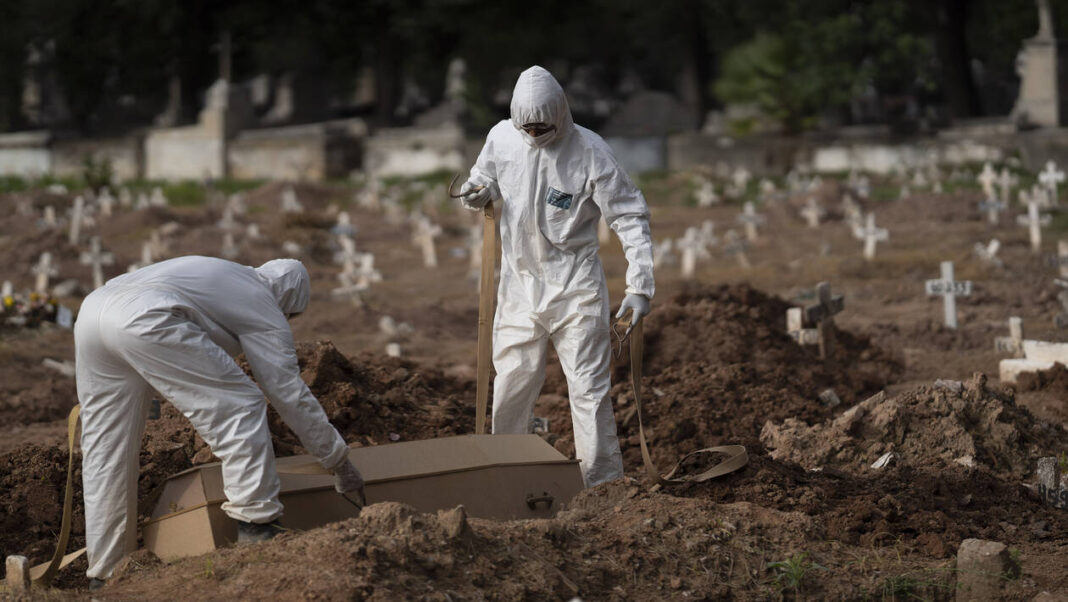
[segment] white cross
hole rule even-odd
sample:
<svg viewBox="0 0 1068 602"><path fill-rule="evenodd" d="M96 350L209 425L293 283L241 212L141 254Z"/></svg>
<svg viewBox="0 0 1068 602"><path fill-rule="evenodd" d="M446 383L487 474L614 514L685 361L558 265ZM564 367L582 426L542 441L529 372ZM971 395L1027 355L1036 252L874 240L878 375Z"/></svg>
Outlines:
<svg viewBox="0 0 1068 602"><path fill-rule="evenodd" d="M1004 167L1000 172L998 179L1001 194L1000 198L1003 202L1008 203L1011 197L1011 188L1017 184L1018 178L1012 174L1008 167Z"/></svg>
<svg viewBox="0 0 1068 602"><path fill-rule="evenodd" d="M56 219L55 212L54 208L50 205L44 208L43 213L43 221L46 226L55 228L58 224Z"/></svg>
<svg viewBox="0 0 1068 602"><path fill-rule="evenodd" d="M355 228L352 226L350 214L346 211L342 211L338 213L336 224L331 228L331 232L336 235L347 236L352 237L355 233Z"/></svg>
<svg viewBox="0 0 1068 602"><path fill-rule="evenodd" d="M746 241L742 240L740 236L732 229L725 234L726 242L724 250L727 254L734 255L738 260L740 266L747 270L751 268L751 265L746 254Z"/></svg>
<svg viewBox="0 0 1068 602"><path fill-rule="evenodd" d="M718 240L715 234L715 223L711 220L706 220L702 222L700 232L702 240L707 247L714 246L717 244ZM710 258L709 254L705 251L704 258Z"/></svg>
<svg viewBox="0 0 1068 602"><path fill-rule="evenodd" d="M149 208L150 204L148 197L144 191L138 192L135 208L137 210L143 210Z"/></svg>
<svg viewBox="0 0 1068 602"><path fill-rule="evenodd" d="M251 240L256 240L262 237L260 231L258 224L254 223L247 224L246 233L246 237Z"/></svg>
<svg viewBox="0 0 1068 602"><path fill-rule="evenodd" d="M356 201L361 208L379 212L382 208L380 195L381 185L377 177L373 173L367 177L367 182L364 188L356 193Z"/></svg>
<svg viewBox="0 0 1068 602"><path fill-rule="evenodd" d="M282 211L289 213L301 213L304 209L298 199L295 191L292 186L287 186L282 193Z"/></svg>
<svg viewBox="0 0 1068 602"><path fill-rule="evenodd" d="M153 188L149 202L150 205L156 207L164 207L168 206L168 201L166 197L159 186Z"/></svg>
<svg viewBox="0 0 1068 602"><path fill-rule="evenodd" d="M104 283L102 265L112 265L114 262L114 255L109 252L102 252L101 247L100 236L92 236L90 243L90 251L82 253L80 259L81 263L92 267L93 282L94 289L102 287Z"/></svg>
<svg viewBox="0 0 1068 602"><path fill-rule="evenodd" d="M994 184L997 179L997 175L991 164L988 162L985 163L982 171L977 178L977 182L981 185L984 192L985 198L990 198L995 197Z"/></svg>
<svg viewBox="0 0 1068 602"><path fill-rule="evenodd" d="M118 199L120 206L124 208L128 208L132 205L133 201L131 193L128 188L123 187L119 190L119 194Z"/></svg>
<svg viewBox="0 0 1068 602"><path fill-rule="evenodd" d="M864 240L863 255L866 260L872 260L876 254L876 246L878 242L885 241L889 238L888 229L876 227L875 216L873 212L869 212L866 217L866 225L862 228L856 228L854 232L856 236Z"/></svg>
<svg viewBox="0 0 1068 602"><path fill-rule="evenodd" d="M223 243L221 252L221 256L227 259L233 259L237 257L239 253L239 249L235 243L233 232L225 231L223 237Z"/></svg>
<svg viewBox="0 0 1068 602"><path fill-rule="evenodd" d="M978 206L979 210L987 213L988 220L991 224L995 225L999 223L999 215L1001 211L1007 208L1006 204L996 198L991 197L986 200L979 203Z"/></svg>
<svg viewBox="0 0 1068 602"><path fill-rule="evenodd" d="M708 208L720 203L721 201L715 190L714 184L707 179L703 179L696 193L698 207L703 208Z"/></svg>
<svg viewBox="0 0 1068 602"><path fill-rule="evenodd" d="M39 262L30 271L36 275L35 290L39 295L47 295L49 287L49 279L54 276L58 276L58 270L52 263L52 256L50 252L43 252L39 258Z"/></svg>
<svg viewBox="0 0 1068 602"><path fill-rule="evenodd" d="M110 217L113 212L113 208L115 200L110 191L107 187L104 187L97 201L100 207L102 217Z"/></svg>
<svg viewBox="0 0 1068 602"><path fill-rule="evenodd" d="M845 215L847 224L855 231L860 227L863 218L860 206L847 191L843 198L843 211Z"/></svg>
<svg viewBox="0 0 1068 602"><path fill-rule="evenodd" d="M996 267L1001 267L1002 263L997 254L1000 248L1000 241L995 238L985 245L981 243L975 243L974 250L981 260Z"/></svg>
<svg viewBox="0 0 1068 602"><path fill-rule="evenodd" d="M247 212L247 207L244 194L240 192L238 192L228 196L227 205L235 214L242 215Z"/></svg>
<svg viewBox="0 0 1068 602"><path fill-rule="evenodd" d="M731 176L734 186L740 190L743 195L752 176L752 175L744 166L740 166L735 169Z"/></svg>
<svg viewBox="0 0 1068 602"><path fill-rule="evenodd" d="M1008 337L995 337L995 351L1011 353L1014 357L1021 358L1025 356L1023 348L1024 333L1022 323L1022 318L1015 316L1011 316L1008 321L1010 334Z"/></svg>
<svg viewBox="0 0 1068 602"><path fill-rule="evenodd" d="M1058 169L1054 161L1050 160L1045 164L1045 168L1039 175L1038 180L1045 186L1049 192L1052 205L1056 206L1058 202L1057 188L1060 183L1065 181L1065 172Z"/></svg>
<svg viewBox="0 0 1068 602"><path fill-rule="evenodd" d="M217 224L219 228L227 232L234 230L238 225L234 218L234 211L232 207L228 206L224 208L222 217Z"/></svg>
<svg viewBox="0 0 1068 602"><path fill-rule="evenodd" d="M912 179L912 186L918 188L924 188L928 186L929 182L922 170L916 170Z"/></svg>
<svg viewBox="0 0 1068 602"><path fill-rule="evenodd" d="M416 218L416 227L413 233L413 242L421 248L423 256L424 266L430 268L436 268L438 264L436 255L435 238L439 236L442 232L441 226L434 224L428 219L424 217Z"/></svg>
<svg viewBox="0 0 1068 602"><path fill-rule="evenodd" d="M1041 250L1041 227L1047 225L1051 222L1050 216L1046 214L1040 216L1039 211L1039 203L1032 199L1027 202L1028 210L1027 216L1019 215L1017 217L1018 224L1029 228L1030 241L1033 253L1039 253Z"/></svg>
<svg viewBox="0 0 1068 602"><path fill-rule="evenodd" d="M908 185L904 184L901 188L899 194L898 200L904 200L911 197L911 191Z"/></svg>
<svg viewBox="0 0 1068 602"><path fill-rule="evenodd" d="M74 206L70 211L70 228L67 234L67 243L78 245L78 240L81 236L81 220L84 215L85 209L85 200L80 196L76 196L74 202Z"/></svg>
<svg viewBox="0 0 1068 602"><path fill-rule="evenodd" d="M825 212L819 205L815 197L810 196L807 201L806 207L802 209L800 213L806 219L807 223L810 228L818 228L820 225L820 221Z"/></svg>
<svg viewBox="0 0 1068 602"><path fill-rule="evenodd" d="M955 300L955 296L970 296L972 292L972 281L954 281L954 274L953 263L949 261L942 261L941 266L941 279L927 280L925 284L926 293L930 296L943 296L944 302L945 325L949 328L957 329L957 316Z"/></svg>
<svg viewBox="0 0 1068 602"><path fill-rule="evenodd" d="M707 253L699 228L691 226L686 231L683 237L675 242L675 246L681 253L681 274L683 278L689 279L693 277L695 272L696 262L699 256Z"/></svg>
<svg viewBox="0 0 1068 602"><path fill-rule="evenodd" d="M758 225L764 223L764 217L756 213L754 204L750 201L744 203L743 215L738 216L737 220L744 225L747 240L751 242L755 241L758 236Z"/></svg>
<svg viewBox="0 0 1068 602"><path fill-rule="evenodd" d="M654 269L673 262L674 258L672 253L673 247L673 242L671 238L666 238L659 243L655 243L653 247L653 255Z"/></svg>

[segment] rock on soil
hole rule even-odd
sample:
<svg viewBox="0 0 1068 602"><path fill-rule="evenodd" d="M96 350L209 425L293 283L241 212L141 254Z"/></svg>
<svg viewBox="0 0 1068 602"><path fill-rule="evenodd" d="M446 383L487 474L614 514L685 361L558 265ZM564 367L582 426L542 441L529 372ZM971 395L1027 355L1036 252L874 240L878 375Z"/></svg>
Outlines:
<svg viewBox="0 0 1068 602"><path fill-rule="evenodd" d="M999 474L1020 479L1033 472L1036 459L1042 455L1050 455L1068 445L1068 435L1063 428L1037 419L1026 409L1016 405L1012 389L997 390L986 387L986 376L978 373L957 393L945 387L925 386L891 397L880 393L846 411L836 418L811 426L795 418L767 422L759 436L773 458L795 462L807 468L830 466L857 473L870 471L870 465L886 452L894 452L902 463L918 467L979 466Z"/></svg>

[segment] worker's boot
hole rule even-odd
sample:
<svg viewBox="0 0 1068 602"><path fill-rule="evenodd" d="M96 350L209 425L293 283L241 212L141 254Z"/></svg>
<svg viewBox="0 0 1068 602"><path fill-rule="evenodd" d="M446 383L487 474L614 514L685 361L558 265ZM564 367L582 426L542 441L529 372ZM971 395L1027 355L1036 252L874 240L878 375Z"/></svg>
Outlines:
<svg viewBox="0 0 1068 602"><path fill-rule="evenodd" d="M254 523L238 520L236 520L238 529L238 543L245 543L265 541L271 539L286 530L278 524L277 520L266 523Z"/></svg>

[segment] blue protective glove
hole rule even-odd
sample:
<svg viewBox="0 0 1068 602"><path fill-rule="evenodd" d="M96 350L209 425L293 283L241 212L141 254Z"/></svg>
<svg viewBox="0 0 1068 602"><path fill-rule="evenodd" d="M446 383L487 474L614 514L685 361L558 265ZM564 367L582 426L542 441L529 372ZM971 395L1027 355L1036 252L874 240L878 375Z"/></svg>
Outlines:
<svg viewBox="0 0 1068 602"><path fill-rule="evenodd" d="M632 310L631 328L643 317L649 314L650 310L650 301L646 296L639 294L627 294L622 301L620 308L616 315L616 319L623 317L628 309Z"/></svg>

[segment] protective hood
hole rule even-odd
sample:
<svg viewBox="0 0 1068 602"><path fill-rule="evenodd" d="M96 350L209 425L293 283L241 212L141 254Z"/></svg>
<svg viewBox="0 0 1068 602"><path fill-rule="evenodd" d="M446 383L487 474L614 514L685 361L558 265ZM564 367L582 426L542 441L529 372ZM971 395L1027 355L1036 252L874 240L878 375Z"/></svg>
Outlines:
<svg viewBox="0 0 1068 602"><path fill-rule="evenodd" d="M310 296L310 278L306 269L300 261L293 259L274 259L255 269L259 277L271 290L283 313L287 314L296 314L303 313L307 307Z"/></svg>
<svg viewBox="0 0 1068 602"><path fill-rule="evenodd" d="M573 128L573 120L564 90L550 72L539 66L533 66L520 74L514 89L510 107L512 124L520 133L526 143L536 147L543 147L564 136ZM523 131L522 126L529 123L544 123L555 126L556 129L535 138Z"/></svg>

